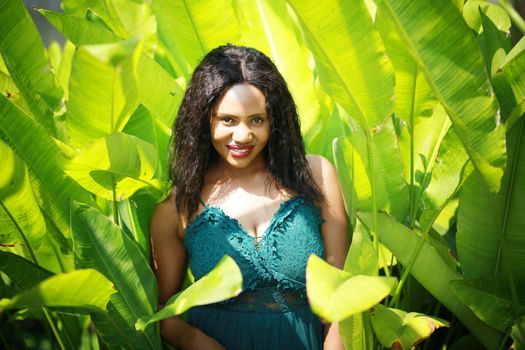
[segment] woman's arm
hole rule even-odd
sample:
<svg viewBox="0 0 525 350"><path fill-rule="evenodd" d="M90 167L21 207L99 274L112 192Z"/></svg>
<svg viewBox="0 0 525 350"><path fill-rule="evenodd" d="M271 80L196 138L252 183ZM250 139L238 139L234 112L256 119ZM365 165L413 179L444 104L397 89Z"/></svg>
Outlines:
<svg viewBox="0 0 525 350"><path fill-rule="evenodd" d="M183 243L180 233L182 229L178 219L174 196L173 195L155 207L150 226L150 233L152 252L152 265L157 281L159 293L159 307L163 307L167 300L181 289L185 277L188 260L187 252ZM160 321L161 335L168 343L182 349L224 349L219 343L196 328L189 325L179 317L172 317Z"/></svg>
<svg viewBox="0 0 525 350"><path fill-rule="evenodd" d="M321 232L325 247L326 261L337 268L342 269L349 249L348 221L341 192L337 175L334 166L325 158L320 156L310 155L308 157L312 171L313 177L325 196L325 202L322 208L322 216L325 221L322 227ZM339 333L337 323L325 324L325 333L324 350L344 349L343 343Z"/></svg>

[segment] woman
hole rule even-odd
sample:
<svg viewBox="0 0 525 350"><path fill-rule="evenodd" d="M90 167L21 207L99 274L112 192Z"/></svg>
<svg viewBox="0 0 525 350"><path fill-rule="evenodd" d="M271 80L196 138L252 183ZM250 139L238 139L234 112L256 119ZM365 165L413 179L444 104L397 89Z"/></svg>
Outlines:
<svg viewBox="0 0 525 350"><path fill-rule="evenodd" d="M151 224L152 249L161 305L181 289L188 262L196 280L211 270L224 254L231 256L239 266L243 275L243 292L237 297L224 302L190 309L186 321L175 317L160 322L164 340L182 349L304 349L343 349L336 324L323 324L309 309L305 291L305 270L309 254L316 254L341 269L348 250L347 220L335 171L330 162L319 156L305 155L298 117L293 100L284 80L270 59L255 49L226 45L212 50L196 68L179 110L174 129L174 150L171 162L171 175L175 186L170 197L156 207Z"/></svg>

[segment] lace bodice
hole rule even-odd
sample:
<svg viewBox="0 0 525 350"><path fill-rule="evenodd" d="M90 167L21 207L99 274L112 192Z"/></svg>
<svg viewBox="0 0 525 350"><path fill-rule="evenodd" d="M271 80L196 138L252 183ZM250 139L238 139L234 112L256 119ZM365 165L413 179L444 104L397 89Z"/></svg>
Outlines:
<svg viewBox="0 0 525 350"><path fill-rule="evenodd" d="M186 228L185 244L189 254L190 269L197 281L213 268L224 255L230 255L239 266L243 276L243 292L237 297L216 305L220 307L255 312L277 312L306 305L305 288L305 273L308 256L312 253L324 258L324 247L320 231L322 220L319 209L313 206L303 196L295 196L282 203L272 219L264 235L257 245L254 237L249 234L236 219L229 216L218 207L205 205L204 209Z"/></svg>

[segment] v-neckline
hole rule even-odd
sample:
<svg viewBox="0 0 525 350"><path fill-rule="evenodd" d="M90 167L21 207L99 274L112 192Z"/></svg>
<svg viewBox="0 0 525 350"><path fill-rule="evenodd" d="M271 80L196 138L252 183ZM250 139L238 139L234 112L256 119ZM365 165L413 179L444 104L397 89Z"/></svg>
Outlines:
<svg viewBox="0 0 525 350"><path fill-rule="evenodd" d="M253 241L255 247L259 248L261 244L271 232L271 228L272 229L280 213L286 205L300 197L300 195L296 195L280 203L279 208L276 210L263 234L257 242L255 235L254 236L240 223L238 219L227 214L224 211L221 207L215 206L211 206L207 204L204 204L204 210L197 216L199 216L203 213L208 209L216 210L218 212L225 218L231 222L235 224L242 234L248 237ZM194 223L197 219L199 218L195 218Z"/></svg>

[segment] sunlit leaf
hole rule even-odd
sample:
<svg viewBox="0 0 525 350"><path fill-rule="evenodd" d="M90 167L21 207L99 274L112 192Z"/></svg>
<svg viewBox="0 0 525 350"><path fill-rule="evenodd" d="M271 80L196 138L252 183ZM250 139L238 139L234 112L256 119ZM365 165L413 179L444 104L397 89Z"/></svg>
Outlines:
<svg viewBox="0 0 525 350"><path fill-rule="evenodd" d="M160 182L154 179L157 167L157 154L153 146L136 137L122 133L114 133L96 140L89 144L74 158L66 166L66 172L85 188L91 192L106 199L113 200L114 191L117 200L126 199L142 187L151 186L161 190Z"/></svg>
<svg viewBox="0 0 525 350"><path fill-rule="evenodd" d="M242 291L242 275L240 269L231 257L225 255L211 271L189 287L173 296L167 301L164 308L150 317L144 318L140 318L135 325L136 329L142 331L149 324L172 316L179 315L192 307L219 302L236 296Z"/></svg>
<svg viewBox="0 0 525 350"><path fill-rule="evenodd" d="M371 312L372 325L377 336L382 345L388 348L395 349L412 349L419 343L430 336L436 329L444 326L448 326L448 322L437 318L418 313L412 312L408 313L404 311L386 307L379 303Z"/></svg>
<svg viewBox="0 0 525 350"><path fill-rule="evenodd" d="M445 262L442 255L428 242L424 242L414 262L411 271L412 276L460 320L486 347L491 348L499 346L503 335L479 319L451 290L450 281L463 279L452 267L453 263ZM417 232L399 223L386 214L380 213L378 217L377 233L381 242L387 246L401 263L407 267L414 251L422 238ZM358 213L358 217L369 230L373 224L373 213L363 213Z"/></svg>
<svg viewBox="0 0 525 350"><path fill-rule="evenodd" d="M70 83L68 109L66 117L70 140L75 146L80 147L95 139L105 136L113 132L122 130L139 103L139 90L136 73L141 47L140 43L134 40L119 43L83 46L77 50L74 57Z"/></svg>
<svg viewBox="0 0 525 350"><path fill-rule="evenodd" d="M156 336L156 331L153 325L147 328L145 332L140 335L134 328L134 324L139 317L153 314L157 303L157 287L154 275L136 242L123 233L120 228L95 209L84 204L74 203L72 211L73 248L75 256L75 264L77 268L93 268L100 272L113 282L118 292L111 296L107 309L109 317L104 314L92 314L92 319L105 342L112 345L119 345L131 349L159 349L161 340Z"/></svg>
<svg viewBox="0 0 525 350"><path fill-rule="evenodd" d="M306 273L307 289L307 294L312 310L318 315L324 319L332 322L342 320L348 317L362 312L370 308L378 303L389 294L390 294L397 284L396 279L392 277L385 277L358 275L354 276L342 270L337 269L315 255L311 255L308 260Z"/></svg>
<svg viewBox="0 0 525 350"><path fill-rule="evenodd" d="M24 291L10 299L0 299L0 309L35 307L47 307L60 309L73 310L80 313L97 312L104 312L106 306L111 296L115 292L110 281L104 275L93 269L83 269L61 274L50 277L29 289Z"/></svg>
<svg viewBox="0 0 525 350"><path fill-rule="evenodd" d="M482 175L483 181L492 192L498 191L506 160L505 141L505 131L497 116L498 104L492 92L481 53L471 32L454 3L443 0L429 2L405 0L382 0L377 2L379 8L390 16L401 39L426 77L436 96L440 101L451 119L453 128L458 135L478 172Z"/></svg>

